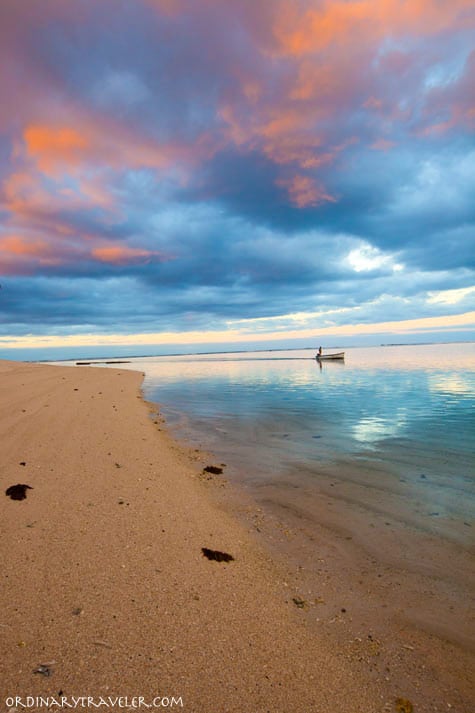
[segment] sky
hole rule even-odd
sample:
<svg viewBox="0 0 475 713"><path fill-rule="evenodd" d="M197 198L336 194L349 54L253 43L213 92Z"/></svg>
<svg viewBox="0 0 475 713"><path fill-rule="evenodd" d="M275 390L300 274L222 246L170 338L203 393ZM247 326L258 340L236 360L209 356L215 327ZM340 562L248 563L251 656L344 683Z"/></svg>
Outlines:
<svg viewBox="0 0 475 713"><path fill-rule="evenodd" d="M253 347L473 339L475 334L475 2L469 0L167 0L1 0L0 13L0 358L60 357Z"/></svg>

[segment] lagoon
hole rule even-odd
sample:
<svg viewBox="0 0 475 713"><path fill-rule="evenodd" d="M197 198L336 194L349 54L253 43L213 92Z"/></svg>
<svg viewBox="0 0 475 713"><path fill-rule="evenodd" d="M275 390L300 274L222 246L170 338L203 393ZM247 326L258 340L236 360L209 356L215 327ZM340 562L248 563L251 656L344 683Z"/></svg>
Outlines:
<svg viewBox="0 0 475 713"><path fill-rule="evenodd" d="M127 366L145 371L144 392L147 399L157 403L176 436L211 452L228 465L230 476L255 489L290 482L295 487L311 483L323 486L336 475L359 483L369 496L374 489L389 494L396 484L405 503L399 516L426 519L425 526L464 541L474 511L475 413L475 343L457 344L395 346L346 349L345 362L316 363L314 350L298 350L136 358ZM357 503L371 507L371 498L365 503L362 491Z"/></svg>
<svg viewBox="0 0 475 713"><path fill-rule="evenodd" d="M310 517L311 501L324 491L352 506L395 519L398 523L424 529L466 545L473 539L472 528L475 505L475 343L347 347L344 362L316 362L314 349L143 357L137 357L120 367L141 370L145 375L143 389L146 399L157 404L175 436L193 446L207 451L226 464L226 476L252 491L255 498L275 503L277 491L281 507L288 508L287 496L297 508L299 496L304 499L306 514Z"/></svg>

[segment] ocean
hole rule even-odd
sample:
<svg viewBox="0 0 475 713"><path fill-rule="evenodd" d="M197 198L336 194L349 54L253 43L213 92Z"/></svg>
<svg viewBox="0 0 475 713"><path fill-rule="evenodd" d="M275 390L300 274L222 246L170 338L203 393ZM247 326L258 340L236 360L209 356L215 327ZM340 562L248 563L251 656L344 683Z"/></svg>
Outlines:
<svg viewBox="0 0 475 713"><path fill-rule="evenodd" d="M475 343L346 348L344 362L316 362L314 350L267 351L184 356L135 358L126 367L145 371L144 394L147 400L159 403L161 412L174 434L180 439L214 454L217 461L226 463L228 476L259 494L276 486L281 494L287 485L290 490L326 489L336 477L341 485L352 485L355 506L372 509L377 494L378 509L462 541L468 539L474 511L475 399ZM395 511L394 500L399 500L400 512ZM385 492L389 502L380 503Z"/></svg>
<svg viewBox="0 0 475 713"><path fill-rule="evenodd" d="M145 372L143 390L146 400L158 403L169 427L178 439L212 454L216 463L225 463L226 476L251 492L257 500L290 513L298 511L301 518L325 520L332 527L338 523L317 507L322 495L346 509L347 514L358 512L436 534L465 546L472 542L475 500L475 343L348 347L343 361L317 363L313 349L147 357L137 357L120 366Z"/></svg>

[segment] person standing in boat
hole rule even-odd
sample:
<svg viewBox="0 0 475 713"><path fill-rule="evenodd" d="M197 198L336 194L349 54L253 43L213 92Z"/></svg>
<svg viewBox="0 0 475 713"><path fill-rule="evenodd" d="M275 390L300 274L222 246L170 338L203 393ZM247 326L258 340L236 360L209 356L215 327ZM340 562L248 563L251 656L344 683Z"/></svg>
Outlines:
<svg viewBox="0 0 475 713"><path fill-rule="evenodd" d="M322 347L320 346L317 353L317 358L321 357L322 355Z"/></svg>

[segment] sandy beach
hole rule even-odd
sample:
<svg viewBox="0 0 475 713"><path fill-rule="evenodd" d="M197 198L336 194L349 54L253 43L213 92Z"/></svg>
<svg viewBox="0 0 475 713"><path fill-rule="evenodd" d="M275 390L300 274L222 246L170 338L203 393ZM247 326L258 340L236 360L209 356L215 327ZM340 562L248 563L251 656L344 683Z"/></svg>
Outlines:
<svg viewBox="0 0 475 713"><path fill-rule="evenodd" d="M368 582L344 601L335 601L337 627L323 626L315 614L317 596L301 594L308 585L304 572L297 575L256 536L256 522L262 515L257 504L228 484L223 476L204 473L205 466L222 466L209 455L184 447L172 439L155 409L141 396L142 373L86 367L74 368L0 361L0 387L2 575L0 633L3 643L0 676L1 710L23 709L17 698L36 697L127 697L122 709L133 709L133 696L170 708L175 697L189 713L344 713L472 711L474 693L468 668L474 657L463 641L442 643L431 636L408 640L407 630L390 622L387 635L392 645L385 660L381 655L384 645L369 631L357 637L345 618L346 609L355 606ZM20 501L4 495L15 484L30 486ZM202 548L231 555L230 561L209 560ZM339 592L346 573L339 572ZM274 526L269 518L260 529ZM404 588L399 595L404 604Z"/></svg>

